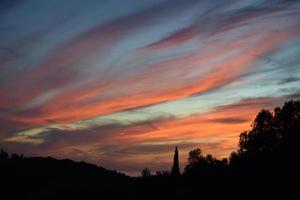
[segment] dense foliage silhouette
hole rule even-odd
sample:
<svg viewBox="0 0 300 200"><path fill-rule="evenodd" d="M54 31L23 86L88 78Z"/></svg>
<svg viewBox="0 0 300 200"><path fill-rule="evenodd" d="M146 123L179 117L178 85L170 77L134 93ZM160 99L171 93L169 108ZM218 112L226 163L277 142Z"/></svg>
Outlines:
<svg viewBox="0 0 300 200"><path fill-rule="evenodd" d="M180 176L178 159L179 155L178 149L176 147L171 174L167 171L159 171L152 175L150 169L146 168L142 171L141 176L134 178L90 164L83 162L75 162L71 160L58 160L53 158L27 157L15 154L10 155L1 148L0 153L0 173L1 180L0 191L1 199L196 199L219 198L237 198L241 199L250 198L268 198L279 197L297 199L295 195L299 194L298 184L299 180L299 145L300 123L300 101L289 101L281 108L276 108L272 111L266 110L261 110L256 117L250 131L243 131L240 135L238 149L230 155L229 160L225 159L219 160L210 155L204 155L201 149L197 148L190 151L184 172Z"/></svg>

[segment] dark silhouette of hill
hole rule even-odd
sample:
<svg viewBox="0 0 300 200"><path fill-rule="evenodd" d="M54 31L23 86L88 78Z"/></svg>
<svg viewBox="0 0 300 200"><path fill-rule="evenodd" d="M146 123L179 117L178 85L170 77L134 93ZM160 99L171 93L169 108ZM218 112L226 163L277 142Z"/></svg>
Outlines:
<svg viewBox="0 0 300 200"><path fill-rule="evenodd" d="M272 111L264 110L260 111L253 122L251 130L240 133L238 149L230 155L229 159L218 160L211 155L205 155L199 147L190 151L187 164L181 176L178 165L179 151L176 147L172 172L162 171L152 175L150 169L146 168L142 171L142 176L134 178L90 164L83 162L76 162L69 160L57 160L49 157L45 158L27 158L21 155L14 154L10 156L2 149L0 153L1 190L0 194L3 199L210 199L219 198L242 199L269 199L274 198L297 199L299 195L300 166L299 161L300 107L300 101L288 101L280 108L276 108Z"/></svg>
<svg viewBox="0 0 300 200"><path fill-rule="evenodd" d="M59 160L49 157L45 158L39 157L34 157L28 158L14 154L9 157L7 153L1 149L0 157L1 185L1 192L0 194L2 197L6 196L6 199L84 199L96 196L104 197L109 196L114 199L117 199L124 196L129 196L128 191L131 181L129 177L114 171L107 170L101 167L83 162L75 162L69 159Z"/></svg>

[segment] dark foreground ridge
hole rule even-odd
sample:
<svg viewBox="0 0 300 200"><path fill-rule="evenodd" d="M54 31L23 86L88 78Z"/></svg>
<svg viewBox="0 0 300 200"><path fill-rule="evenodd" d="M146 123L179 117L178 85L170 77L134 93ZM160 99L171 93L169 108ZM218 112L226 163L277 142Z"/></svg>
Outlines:
<svg viewBox="0 0 300 200"><path fill-rule="evenodd" d="M299 186L300 170L299 158L300 126L300 101L289 101L281 108L275 108L274 111L262 110L256 117L252 125L252 129L241 133L237 151L232 153L228 159L219 160L210 155L204 155L199 147L189 153L188 163L181 175L178 163L178 151L176 147L173 167L171 173L164 171L152 176L149 169L143 169L141 177L134 178L90 164L83 162L75 162L71 160L59 160L48 157L47 158L27 157L15 154L10 155L1 148L0 157L0 199L40 199L44 200L49 199L177 199L208 199L216 198L247 199L251 198L260 199L280 198L287 199L298 199L300 192Z"/></svg>

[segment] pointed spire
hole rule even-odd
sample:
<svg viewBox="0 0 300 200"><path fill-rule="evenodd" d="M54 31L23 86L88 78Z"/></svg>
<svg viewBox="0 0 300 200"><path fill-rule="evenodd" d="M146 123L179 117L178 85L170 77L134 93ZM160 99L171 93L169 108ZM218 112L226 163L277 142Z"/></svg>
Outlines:
<svg viewBox="0 0 300 200"><path fill-rule="evenodd" d="M177 146L176 145L173 161L173 165L171 173L171 175L176 176L180 175L179 162L179 155Z"/></svg>

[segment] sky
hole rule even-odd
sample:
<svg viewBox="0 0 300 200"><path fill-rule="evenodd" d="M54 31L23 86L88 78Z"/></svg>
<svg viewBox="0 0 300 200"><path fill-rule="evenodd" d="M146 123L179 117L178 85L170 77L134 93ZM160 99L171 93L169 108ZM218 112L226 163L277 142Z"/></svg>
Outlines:
<svg viewBox="0 0 300 200"><path fill-rule="evenodd" d="M27 156L52 156L56 158L67 158L89 162L136 176L143 168L148 167L153 171L171 168L174 149L178 146L182 171L189 151L199 146L205 154L211 154L219 158L228 157L237 147L239 133L250 128L255 116L262 108L272 109L290 99L300 98L300 0L225 0L221 1L203 0L55 0L1 0L0 5L0 146L11 153L23 153Z"/></svg>

